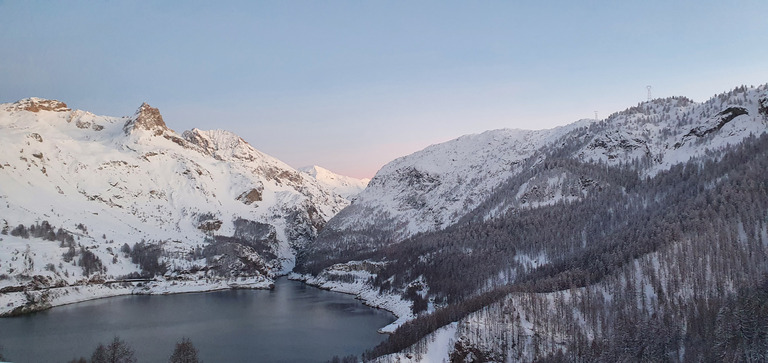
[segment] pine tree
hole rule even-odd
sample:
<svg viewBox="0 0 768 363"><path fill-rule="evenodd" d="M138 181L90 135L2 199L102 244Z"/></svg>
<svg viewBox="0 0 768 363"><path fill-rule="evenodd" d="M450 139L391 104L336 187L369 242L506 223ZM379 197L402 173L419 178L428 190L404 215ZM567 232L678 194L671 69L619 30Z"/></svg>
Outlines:
<svg viewBox="0 0 768 363"><path fill-rule="evenodd" d="M189 338L184 337L181 342L177 343L174 351L169 359L169 363L199 363L200 361L198 357L198 350L194 346Z"/></svg>

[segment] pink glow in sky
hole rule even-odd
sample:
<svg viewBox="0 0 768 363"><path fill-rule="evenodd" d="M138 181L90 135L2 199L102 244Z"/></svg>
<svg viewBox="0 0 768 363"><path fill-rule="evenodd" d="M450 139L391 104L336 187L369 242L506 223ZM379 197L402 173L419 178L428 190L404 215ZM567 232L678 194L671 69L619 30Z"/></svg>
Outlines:
<svg viewBox="0 0 768 363"><path fill-rule="evenodd" d="M683 95L698 101L740 85L768 83L768 21L768 2L755 0L734 2L662 1L421 2L268 2L246 1L212 2L19 2L0 2L0 103L33 96L58 99L76 108L111 116L131 115L144 100L161 111L168 125L179 132L190 128L231 130L254 146L296 167L315 164L345 175L370 178L384 163L432 144L467 134L498 128L548 128L599 115L604 116L637 104L646 97L646 85L652 85L655 97Z"/></svg>

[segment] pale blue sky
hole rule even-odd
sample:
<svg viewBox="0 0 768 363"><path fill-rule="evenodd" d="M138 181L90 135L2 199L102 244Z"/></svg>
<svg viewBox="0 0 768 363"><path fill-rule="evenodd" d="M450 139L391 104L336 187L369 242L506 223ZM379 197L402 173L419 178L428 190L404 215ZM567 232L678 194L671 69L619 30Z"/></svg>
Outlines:
<svg viewBox="0 0 768 363"><path fill-rule="evenodd" d="M228 1L212 2L134 1L0 1L0 103L32 96L59 99L76 108L113 116L131 115L143 101L159 108L169 126L179 132L191 128L231 130L259 149L297 167L315 163L343 174L370 178L384 163L432 144L467 134L498 128L548 128L585 118L602 117L636 104L646 98L646 85L652 85L654 97L684 95L699 101L742 84L768 83L768 1L665 1Z"/></svg>

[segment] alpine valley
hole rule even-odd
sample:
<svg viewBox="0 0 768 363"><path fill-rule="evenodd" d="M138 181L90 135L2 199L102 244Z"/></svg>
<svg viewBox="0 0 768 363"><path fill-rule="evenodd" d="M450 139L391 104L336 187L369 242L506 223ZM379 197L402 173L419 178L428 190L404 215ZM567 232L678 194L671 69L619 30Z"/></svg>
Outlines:
<svg viewBox="0 0 768 363"><path fill-rule="evenodd" d="M386 164L369 182L338 176L318 166L297 170L257 150L231 132L191 130L178 134L166 126L158 110L145 104L132 117L107 117L70 109L62 102L32 98L0 106L0 313L17 314L66 303L120 294L185 292L230 288L267 288L281 274L324 288L355 294L368 303L394 312L400 319L381 330L392 334L385 342L366 353L363 359L381 362L452 361L765 361L768 349L768 193L768 84L755 87L741 86L700 103L681 97L653 99L600 120L583 120L550 130L493 130L434 145Z"/></svg>
<svg viewBox="0 0 768 363"><path fill-rule="evenodd" d="M239 287L269 288L275 276L292 270L296 250L313 241L328 220L350 202L331 190L329 186L257 150L231 132L192 130L179 134L168 128L158 110L144 103L132 117L106 117L68 108L63 102L33 98L0 105L0 189L2 240L0 244L0 312L14 314L87 299L121 294L183 292Z"/></svg>
<svg viewBox="0 0 768 363"><path fill-rule="evenodd" d="M650 100L600 120L583 120L551 130L499 130L464 136L392 161L381 169L354 202L331 219L312 244L300 252L296 270L309 283L346 291L366 291L397 296L410 303L410 317L383 343L365 355L380 362L567 361L765 361L768 350L768 281L762 277L768 270L768 108L768 84L757 87L738 87L699 104L683 97Z"/></svg>

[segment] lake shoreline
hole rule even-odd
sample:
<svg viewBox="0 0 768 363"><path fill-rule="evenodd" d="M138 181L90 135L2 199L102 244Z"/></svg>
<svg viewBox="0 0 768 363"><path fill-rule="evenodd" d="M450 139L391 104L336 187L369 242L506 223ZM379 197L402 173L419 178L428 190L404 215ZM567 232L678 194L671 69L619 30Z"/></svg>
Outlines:
<svg viewBox="0 0 768 363"><path fill-rule="evenodd" d="M304 275L296 273L291 273L287 276L289 280L299 281L311 286L321 289L355 296L355 298L363 302L365 305L390 312L398 319L377 331L382 334L392 334L396 329L409 320L414 318L411 308L411 303L394 294L382 294L376 289L364 282L361 279L351 283L347 282L333 281L322 276Z"/></svg>
<svg viewBox="0 0 768 363"><path fill-rule="evenodd" d="M290 272L270 278L260 276L247 278L214 280L185 280L156 278L150 281L117 283L113 282L91 283L76 285L7 292L0 294L0 318L15 317L47 310L56 307L80 303L88 301L130 295L161 295L210 292L241 289L269 290L274 288L276 280L282 277L324 290L353 296L367 306L389 312L397 318L394 322L378 329L379 334L392 334L400 326L414 317L411 311L411 304L397 295L380 293L366 283L345 283L331 280L318 276L306 275Z"/></svg>
<svg viewBox="0 0 768 363"><path fill-rule="evenodd" d="M319 289L353 296L367 306L389 312L397 318L394 322L377 330L382 334L392 334L400 325L413 318L409 303L404 301L398 296L380 294L367 284L341 283L310 275L303 275L292 272L270 278L256 277L250 280L217 280L213 281L189 280L170 280L158 279L148 282L128 282L117 284L113 282L93 283L24 290L0 293L0 318L23 316L57 307L89 301L129 295L161 295L210 292L241 289L269 290L274 288L276 279L284 277Z"/></svg>
<svg viewBox="0 0 768 363"><path fill-rule="evenodd" d="M79 303L87 301L127 295L160 295L209 292L236 289L262 289L266 290L274 288L274 279L258 276L256 277L223 280L171 280L159 279L148 282L127 282L116 284L111 282L93 283L15 291L0 293L0 318L24 315L46 310L55 307Z"/></svg>
<svg viewBox="0 0 768 363"><path fill-rule="evenodd" d="M112 297L116 299L95 299L95 294L81 287L81 296L88 296L92 300L53 309L40 314L29 314L19 317L1 319L0 343L5 347L2 353L15 361L52 361L89 355L97 344L112 336L118 336L134 348L140 361L164 361L180 337L189 337L199 349L204 361L252 361L255 356L262 361L289 362L317 362L319 357L330 359L334 356L359 355L387 338L376 331L396 319L391 313L370 307L354 297L313 287L298 281L281 277L275 280L274 289L224 289L220 291L180 291L160 297L143 294L131 294L132 287L109 288L90 286L92 290L99 289L104 297Z"/></svg>

